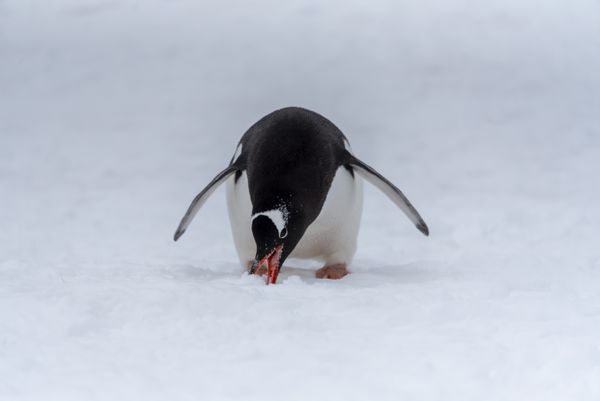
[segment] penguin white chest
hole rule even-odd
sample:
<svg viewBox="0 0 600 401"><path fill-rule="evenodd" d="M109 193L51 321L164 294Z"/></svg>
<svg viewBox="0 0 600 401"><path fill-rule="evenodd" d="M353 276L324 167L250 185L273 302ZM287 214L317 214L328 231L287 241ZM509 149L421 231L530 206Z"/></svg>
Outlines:
<svg viewBox="0 0 600 401"><path fill-rule="evenodd" d="M363 197L361 178L352 174L344 167L340 167L336 172L332 184L320 213L308 228L300 241L290 255L291 258L324 260L327 264L344 263L350 263L356 250L356 244L362 211ZM227 204L234 241L241 263L245 265L254 259L256 248L251 229L252 211L252 205L249 193L247 177L245 171L236 181L232 176L227 182Z"/></svg>

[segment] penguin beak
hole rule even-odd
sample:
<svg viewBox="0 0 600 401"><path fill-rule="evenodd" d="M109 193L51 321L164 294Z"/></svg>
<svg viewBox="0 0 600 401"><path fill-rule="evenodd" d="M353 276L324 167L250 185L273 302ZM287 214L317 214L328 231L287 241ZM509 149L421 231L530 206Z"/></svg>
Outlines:
<svg viewBox="0 0 600 401"><path fill-rule="evenodd" d="M279 273L280 267L280 260L283 248L283 244L278 245L265 256L260 259L261 260L256 259L252 265L250 270L250 274L256 274L256 271L266 263L267 263L267 268L266 285L275 284Z"/></svg>

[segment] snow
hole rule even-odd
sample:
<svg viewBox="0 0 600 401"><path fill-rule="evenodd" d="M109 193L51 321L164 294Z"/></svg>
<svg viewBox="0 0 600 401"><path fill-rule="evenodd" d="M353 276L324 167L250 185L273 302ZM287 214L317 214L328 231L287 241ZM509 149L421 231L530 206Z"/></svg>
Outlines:
<svg viewBox="0 0 600 401"><path fill-rule="evenodd" d="M240 2L64 0L48 2L3 0L0 7L0 400L402 400L598 400L600 396L600 188L598 177L600 161L600 6L597 1L436 0L395 2L269 1ZM208 200L183 238L175 244L171 237L191 198L227 164L243 131L268 112L292 104L324 113L346 133L357 156L372 165L400 187L426 220L432 234L425 238L384 195L366 184L364 217L352 274L337 282L313 278L315 265L289 261L275 286L265 286L262 279L245 275L238 263L228 223L223 188Z"/></svg>

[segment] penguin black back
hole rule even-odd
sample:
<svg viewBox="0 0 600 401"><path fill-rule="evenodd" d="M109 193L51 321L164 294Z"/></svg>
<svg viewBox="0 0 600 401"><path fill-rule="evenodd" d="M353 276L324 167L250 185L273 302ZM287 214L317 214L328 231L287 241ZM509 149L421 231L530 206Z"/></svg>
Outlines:
<svg viewBox="0 0 600 401"><path fill-rule="evenodd" d="M245 169L248 176L248 182L254 213L272 209L279 203L294 199L293 203L301 207L299 211L305 215L309 223L317 217L325 200L337 169L345 160L344 134L332 123L317 113L301 108L291 107L273 112L260 120L249 129L240 140L242 150L239 159L241 169Z"/></svg>

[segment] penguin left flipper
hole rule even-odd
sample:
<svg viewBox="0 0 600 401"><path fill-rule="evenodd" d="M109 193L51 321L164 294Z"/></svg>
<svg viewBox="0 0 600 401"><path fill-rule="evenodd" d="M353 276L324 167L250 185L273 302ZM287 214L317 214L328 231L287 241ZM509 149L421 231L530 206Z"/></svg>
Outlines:
<svg viewBox="0 0 600 401"><path fill-rule="evenodd" d="M174 240L177 241L185 231L198 211L203 205L211 194L230 176L240 169L236 164L232 164L222 171L194 198L182 219L174 235Z"/></svg>
<svg viewBox="0 0 600 401"><path fill-rule="evenodd" d="M417 229L427 236L429 235L429 231L428 227L418 212L402 192L401 190L374 169L354 156L348 153L349 159L347 163L354 168L359 175L373 185L379 189L393 202L400 208L415 225Z"/></svg>

